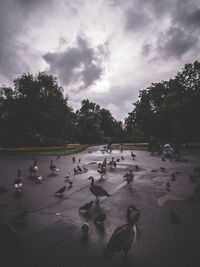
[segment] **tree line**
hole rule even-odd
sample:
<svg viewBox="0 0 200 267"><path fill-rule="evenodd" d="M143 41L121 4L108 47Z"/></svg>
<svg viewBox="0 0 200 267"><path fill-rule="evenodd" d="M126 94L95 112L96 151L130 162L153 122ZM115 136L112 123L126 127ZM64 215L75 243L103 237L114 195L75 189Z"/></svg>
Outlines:
<svg viewBox="0 0 200 267"><path fill-rule="evenodd" d="M102 108L97 104L86 99L82 101L81 109L74 111L69 105L68 100L68 96L64 96L64 91L62 87L58 85L57 79L53 76L44 73L40 73L35 76L31 74L24 74L18 77L13 83L13 87L2 86L0 89L0 146L23 146L46 145L62 145L68 143L106 143L110 138L112 142L139 142L148 141L150 136L154 136L162 142L177 142L200 141L200 129L199 125L200 105L200 63L196 61L192 64L186 64L183 70L176 75L174 79L157 83L153 83L147 88L139 91L139 99L133 105L133 109L125 119L126 126L123 130L122 122L115 119L109 110Z"/></svg>

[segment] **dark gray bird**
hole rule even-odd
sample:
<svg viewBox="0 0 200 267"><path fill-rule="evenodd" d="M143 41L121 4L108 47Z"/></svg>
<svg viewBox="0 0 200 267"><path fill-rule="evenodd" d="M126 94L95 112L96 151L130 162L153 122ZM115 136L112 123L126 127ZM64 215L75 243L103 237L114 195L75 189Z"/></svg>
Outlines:
<svg viewBox="0 0 200 267"><path fill-rule="evenodd" d="M171 174L172 180L173 181L177 180L176 179L175 173L173 173Z"/></svg>
<svg viewBox="0 0 200 267"><path fill-rule="evenodd" d="M170 222L173 224L179 225L180 227L181 223L181 220L178 214L172 209L170 211Z"/></svg>
<svg viewBox="0 0 200 267"><path fill-rule="evenodd" d="M139 166L137 164L135 167L136 172L137 171L139 171Z"/></svg>
<svg viewBox="0 0 200 267"><path fill-rule="evenodd" d="M66 190L66 186L64 186L58 190L55 194L63 194L65 191Z"/></svg>
<svg viewBox="0 0 200 267"><path fill-rule="evenodd" d="M125 159L122 155L121 158L123 161Z"/></svg>
<svg viewBox="0 0 200 267"><path fill-rule="evenodd" d="M12 218L12 222L18 224L18 223L21 224L19 223L24 223L25 220L27 216L28 212L29 211L25 210L19 213L19 214Z"/></svg>
<svg viewBox="0 0 200 267"><path fill-rule="evenodd" d="M116 169L117 166L116 161L113 161L113 165Z"/></svg>
<svg viewBox="0 0 200 267"><path fill-rule="evenodd" d="M78 171L75 167L74 169L74 175L77 175L78 173Z"/></svg>
<svg viewBox="0 0 200 267"><path fill-rule="evenodd" d="M167 187L167 190L169 193L171 185L169 181L166 183Z"/></svg>
<svg viewBox="0 0 200 267"><path fill-rule="evenodd" d="M83 165L83 169L85 172L89 170L84 166Z"/></svg>
<svg viewBox="0 0 200 267"><path fill-rule="evenodd" d="M81 162L81 158L79 158L78 162L80 163Z"/></svg>
<svg viewBox="0 0 200 267"><path fill-rule="evenodd" d="M125 178L129 176L129 173L126 173L123 177Z"/></svg>
<svg viewBox="0 0 200 267"><path fill-rule="evenodd" d="M132 151L131 154L133 160L134 160L136 156Z"/></svg>
<svg viewBox="0 0 200 267"><path fill-rule="evenodd" d="M120 159L117 159L116 162L120 162Z"/></svg>
<svg viewBox="0 0 200 267"><path fill-rule="evenodd" d="M83 171L81 167L78 165L77 166L78 171L82 172Z"/></svg>
<svg viewBox="0 0 200 267"><path fill-rule="evenodd" d="M73 155L72 160L73 164L76 160L76 159Z"/></svg>
<svg viewBox="0 0 200 267"><path fill-rule="evenodd" d="M72 188L73 184L73 181L68 181L69 185L69 188Z"/></svg>
<svg viewBox="0 0 200 267"><path fill-rule="evenodd" d="M93 204L93 201L89 201L91 202L87 203L81 207L80 206L79 211L84 211L88 212L91 208Z"/></svg>
<svg viewBox="0 0 200 267"><path fill-rule="evenodd" d="M102 225L106 218L106 215L103 213L102 213L94 219L94 224L99 225L99 226Z"/></svg>

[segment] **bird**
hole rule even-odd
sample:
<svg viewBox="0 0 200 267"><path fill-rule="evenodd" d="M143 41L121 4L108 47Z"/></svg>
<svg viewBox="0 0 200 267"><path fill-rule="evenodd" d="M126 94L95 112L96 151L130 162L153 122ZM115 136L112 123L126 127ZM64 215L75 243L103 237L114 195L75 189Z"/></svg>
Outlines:
<svg viewBox="0 0 200 267"><path fill-rule="evenodd" d="M137 171L139 171L139 166L137 164L135 167L136 172Z"/></svg>
<svg viewBox="0 0 200 267"><path fill-rule="evenodd" d="M73 155L72 160L73 164L76 160L76 159Z"/></svg>
<svg viewBox="0 0 200 267"><path fill-rule="evenodd" d="M162 161L166 161L164 157L162 157Z"/></svg>
<svg viewBox="0 0 200 267"><path fill-rule="evenodd" d="M120 162L120 159L117 159L116 162Z"/></svg>
<svg viewBox="0 0 200 267"><path fill-rule="evenodd" d="M129 172L128 176L126 176L124 180L128 181L127 182L127 184L130 184L132 188L132 183L134 179L134 175L132 170L130 170L130 174Z"/></svg>
<svg viewBox="0 0 200 267"><path fill-rule="evenodd" d="M88 212L91 208L93 204L93 201L91 201L87 203L78 209L80 210L78 211L83 211Z"/></svg>
<svg viewBox="0 0 200 267"><path fill-rule="evenodd" d="M82 172L83 171L81 167L78 165L77 164L77 168L79 172Z"/></svg>
<svg viewBox="0 0 200 267"><path fill-rule="evenodd" d="M99 198L104 196L108 197L112 197L111 196L102 186L94 184L94 178L95 177L91 176L87 179L90 180L91 180L90 188L91 194L92 192L93 196L94 194L98 202L101 199Z"/></svg>
<svg viewBox="0 0 200 267"><path fill-rule="evenodd" d="M34 166L31 166L29 169L30 175L31 173L31 177L35 177L37 170L38 172L37 160L34 160Z"/></svg>
<svg viewBox="0 0 200 267"><path fill-rule="evenodd" d="M103 213L102 213L94 219L94 224L95 224L99 226L101 226L105 220L106 219L106 215Z"/></svg>
<svg viewBox="0 0 200 267"><path fill-rule="evenodd" d="M52 173L56 173L54 172L58 173L59 171L59 169L54 165L53 164L53 160L51 160L50 167L50 171L51 169Z"/></svg>
<svg viewBox="0 0 200 267"><path fill-rule="evenodd" d="M166 183L167 187L167 190L169 193L171 185L169 181Z"/></svg>
<svg viewBox="0 0 200 267"><path fill-rule="evenodd" d="M82 232L86 234L87 232L88 234L89 228L89 224L86 222L84 222L84 223L81 227Z"/></svg>
<svg viewBox="0 0 200 267"><path fill-rule="evenodd" d="M70 173L66 173L65 179L66 177L67 179L70 178Z"/></svg>
<svg viewBox="0 0 200 267"><path fill-rule="evenodd" d="M83 167L83 171L86 172L89 170L84 166Z"/></svg>
<svg viewBox="0 0 200 267"><path fill-rule="evenodd" d="M134 160L136 156L132 151L131 154L133 160Z"/></svg>
<svg viewBox="0 0 200 267"><path fill-rule="evenodd" d="M65 192L66 188L66 186L63 186L63 187L59 189L59 190L55 192L56 196L57 194L61 195Z"/></svg>
<svg viewBox="0 0 200 267"><path fill-rule="evenodd" d="M125 159L122 155L121 158L123 161Z"/></svg>
<svg viewBox="0 0 200 267"><path fill-rule="evenodd" d="M81 158L79 158L78 162L80 163L81 162Z"/></svg>
<svg viewBox="0 0 200 267"><path fill-rule="evenodd" d="M172 180L173 181L177 180L176 179L175 173L173 173L171 174Z"/></svg>
<svg viewBox="0 0 200 267"><path fill-rule="evenodd" d="M140 211L134 206L133 205L129 205L127 209L127 223L120 226L115 229L110 239L104 252L104 259L107 261L111 260L111 259L117 251L118 252L122 252L122 257L126 260L128 252L129 251L131 247L133 242L136 241L137 232L136 223L139 219L140 215Z"/></svg>
<svg viewBox="0 0 200 267"><path fill-rule="evenodd" d="M160 167L160 169L163 173L164 172L166 171L165 167Z"/></svg>
<svg viewBox="0 0 200 267"><path fill-rule="evenodd" d="M113 161L113 165L116 169L117 166L116 161Z"/></svg>
<svg viewBox="0 0 200 267"><path fill-rule="evenodd" d="M35 183L38 184L42 183L42 181L43 177L41 176L37 176L39 177L36 177Z"/></svg>
<svg viewBox="0 0 200 267"><path fill-rule="evenodd" d="M170 211L170 222L173 224L179 225L180 227L181 223L181 220L178 214L172 209Z"/></svg>
<svg viewBox="0 0 200 267"><path fill-rule="evenodd" d="M29 211L25 210L21 212L10 220L15 224L19 224L24 223L27 216L28 212Z"/></svg>
<svg viewBox="0 0 200 267"><path fill-rule="evenodd" d="M68 181L69 185L68 189L69 188L72 188L73 184L73 181Z"/></svg>
<svg viewBox="0 0 200 267"><path fill-rule="evenodd" d="M4 193L8 191L6 187L2 186L0 186L0 193Z"/></svg>
<svg viewBox="0 0 200 267"><path fill-rule="evenodd" d="M15 187L19 193L20 192L21 192L23 185L23 177L21 175L21 171L19 168L18 172L17 177L14 181Z"/></svg>
<svg viewBox="0 0 200 267"><path fill-rule="evenodd" d="M78 173L78 171L75 167L74 169L74 175L77 175Z"/></svg>
<svg viewBox="0 0 200 267"><path fill-rule="evenodd" d="M114 161L114 157L112 157L112 160L108 163L108 167L109 165L112 169L112 166L116 167L116 162Z"/></svg>
<svg viewBox="0 0 200 267"><path fill-rule="evenodd" d="M122 177L128 177L129 173L127 173Z"/></svg>
<svg viewBox="0 0 200 267"><path fill-rule="evenodd" d="M97 172L101 175L101 179L106 173L106 168L105 167L102 167L96 171L99 171Z"/></svg>
<svg viewBox="0 0 200 267"><path fill-rule="evenodd" d="M107 159L105 158L101 165L102 167L106 167L107 165Z"/></svg>

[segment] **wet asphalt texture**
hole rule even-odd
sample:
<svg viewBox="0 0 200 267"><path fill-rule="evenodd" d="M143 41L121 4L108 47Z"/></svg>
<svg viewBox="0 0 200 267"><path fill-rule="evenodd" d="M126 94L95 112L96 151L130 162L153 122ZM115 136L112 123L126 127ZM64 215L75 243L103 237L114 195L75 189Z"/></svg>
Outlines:
<svg viewBox="0 0 200 267"><path fill-rule="evenodd" d="M33 156L22 156L12 155L0 156L0 186L5 187L8 191L0 194L0 266L55 267L73 266L102 267L106 266L163 267L200 267L200 197L194 195L194 190L200 179L191 180L190 176L195 168L200 166L200 151L187 151L182 154L181 161L162 161L161 156L152 156L146 151L132 151L136 154L135 161L131 156L131 151L122 152L115 150L110 153L105 152L102 145L89 148L82 152L73 155L63 156L37 156L39 170L36 175L43 177L42 184L37 184L30 176L29 167L33 165ZM137 239L130 249L127 261L122 261L120 254L115 254L110 263L106 263L103 258L103 252L113 232L118 226L126 223L126 209L129 204L136 206L140 211L140 218L137 224ZM90 176L95 177L95 182L103 186L113 197L108 198L102 197L99 203L95 203L95 197L90 191ZM115 168L107 167L107 172L102 180L96 166L106 158L109 163L112 157L120 160ZM17 193L14 187L14 181L17 177L17 169L20 169L24 180L21 194ZM103 227L99 228L92 221L102 212L106 214L106 219ZM123 180L123 175L130 170L134 171L133 188ZM26 209L28 213L23 223L13 223L13 217ZM94 204L88 214L80 213L78 208L93 200ZM180 218L180 225L170 222L170 210L173 208ZM86 167L89 171L74 175L73 170L77 165ZM59 170L58 174L52 175L49 167L51 159ZM89 225L89 234L84 234L80 228L86 221ZM66 190L61 197L54 193L66 184ZM70 180L74 182L71 188L65 180L66 173L70 173ZM10 231L8 225L12 225L14 233ZM170 182L170 189L167 191L167 182ZM77 162L71 162L74 155ZM137 164L140 170L135 171ZM171 179L175 172L175 180Z"/></svg>

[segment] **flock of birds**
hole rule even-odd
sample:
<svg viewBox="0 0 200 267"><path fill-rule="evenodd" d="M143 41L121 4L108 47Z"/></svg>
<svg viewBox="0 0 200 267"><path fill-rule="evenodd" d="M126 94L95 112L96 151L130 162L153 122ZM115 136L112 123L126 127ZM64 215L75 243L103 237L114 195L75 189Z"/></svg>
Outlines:
<svg viewBox="0 0 200 267"><path fill-rule="evenodd" d="M105 260L110 260L116 252L122 252L122 258L126 260L129 249L136 239L137 233L137 229L136 224L138 221L140 216L140 212L134 205L129 205L127 209L126 218L127 216L127 223L120 226L115 229L108 243L104 252L104 256ZM97 204L99 202L101 197L111 197L111 195L102 185L96 184L93 176L91 176L87 179L90 181L90 192L94 195L96 199ZM122 155L121 158L116 159L116 161L114 157L108 163L106 158L101 162L98 163L97 172L101 175L101 180L106 173L108 168L112 169L117 168L117 164L121 161L126 160ZM30 177L37 183L42 183L43 177L41 176L37 176L39 169L36 158L33 163L29 168ZM18 193L22 193L23 183L23 179L20 168L17 173L17 177L14 181L14 186ZM23 223L25 222L28 212L26 209L12 218L11 222L14 224ZM92 222L98 227L102 227L106 218L106 213L100 213ZM134 175L133 170L129 170L122 178L132 187L134 180ZM170 217L171 223L181 225L181 220L178 214L172 209L170 211ZM92 208L94 201L90 201L79 208L79 212L85 214L89 213ZM77 159L79 164L73 169L75 175L81 174L89 170L84 166L80 166L81 159ZM59 168L53 164L53 159L50 162L49 168L51 172L51 175L57 175L59 172ZM84 234L88 234L90 226L89 226L88 222L84 222L81 227L81 229ZM73 182L70 178L71 173L67 173L65 177L65 182L69 183L68 189L72 188ZM67 189L66 185L55 192L55 195L61 197ZM171 174L171 181L175 181L178 172ZM166 184L167 188L167 191L170 191L171 183L169 180ZM200 186L195 189L195 193L200 195ZM134 161L136 159L136 155L131 151L131 157ZM0 186L0 192L6 192L3 187ZM75 164L77 161L73 155L72 162ZM135 167L135 171L139 171L139 167L137 164ZM160 167L161 171L165 172L165 167Z"/></svg>

